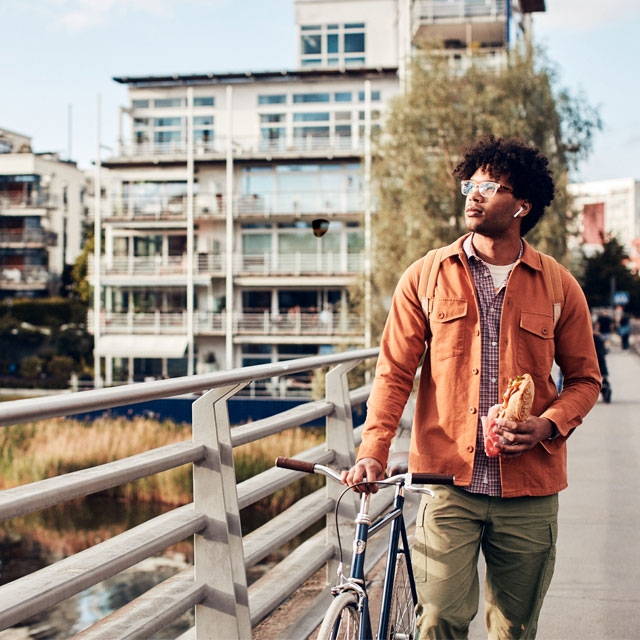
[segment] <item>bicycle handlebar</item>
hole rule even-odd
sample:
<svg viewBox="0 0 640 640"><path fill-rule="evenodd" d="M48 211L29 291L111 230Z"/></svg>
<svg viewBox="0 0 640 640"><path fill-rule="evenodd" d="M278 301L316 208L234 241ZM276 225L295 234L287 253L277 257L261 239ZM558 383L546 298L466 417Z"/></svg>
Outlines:
<svg viewBox="0 0 640 640"><path fill-rule="evenodd" d="M379 482L387 484L395 484L404 481L407 485L416 484L439 484L454 485L454 476L445 474L421 473L408 473L395 475ZM314 473L318 472L324 475L340 481L340 475L321 465L292 458L282 457L277 457L275 463L277 467L308 473Z"/></svg>

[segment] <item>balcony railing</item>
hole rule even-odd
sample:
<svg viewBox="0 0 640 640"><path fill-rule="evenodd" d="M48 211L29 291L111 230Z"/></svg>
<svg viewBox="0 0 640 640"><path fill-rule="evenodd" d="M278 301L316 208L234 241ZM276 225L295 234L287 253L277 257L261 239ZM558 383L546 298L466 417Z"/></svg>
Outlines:
<svg viewBox="0 0 640 640"><path fill-rule="evenodd" d="M483 18L493 20L506 17L507 9L507 0L420 0L414 4L414 21L427 22L479 19Z"/></svg>
<svg viewBox="0 0 640 640"><path fill-rule="evenodd" d="M329 275L354 274L362 272L364 263L364 253L310 253L278 254L267 252L260 254L241 254L234 256L234 275L260 275L264 276L285 275ZM102 274L106 276L130 276L134 277L157 276L187 276L187 256L158 256L149 257L133 256L120 256L102 257ZM199 276L215 274L222 275L225 271L225 254L206 254L202 253L195 256L194 275ZM94 265L93 256L89 255L89 274L94 275Z"/></svg>
<svg viewBox="0 0 640 640"><path fill-rule="evenodd" d="M364 197L361 193L344 191L317 191L284 192L268 194L242 195L235 196L233 206L233 217L267 217L277 215L330 215L362 212L364 208ZM168 198L159 196L130 198L117 196L111 197L111 205L105 216L115 218L160 220L164 219L187 218L187 195ZM222 217L226 215L226 197L219 193L199 193L194 196L194 214L195 218Z"/></svg>
<svg viewBox="0 0 640 640"><path fill-rule="evenodd" d="M317 312L291 311L279 314L274 314L268 311L262 312L244 312L236 314L234 318L234 331L239 334L268 335L272 336L285 335L305 336L318 335L328 336L333 335L362 335L364 328L362 318L357 314L338 313L327 311Z"/></svg>
<svg viewBox="0 0 640 640"><path fill-rule="evenodd" d="M307 135L305 136L283 136L273 139L264 139L259 136L233 136L232 143L233 157L240 158L261 157L279 155L323 155L327 153L337 153L343 155L362 155L364 148L364 137L329 135ZM185 138L168 142L130 141L120 145L120 158L132 158L181 157L187 155L188 146ZM194 146L194 157L199 158L224 158L227 152L227 140L225 136L220 136L211 141L195 141Z"/></svg>
<svg viewBox="0 0 640 640"><path fill-rule="evenodd" d="M39 229L21 229L17 230L0 230L0 244L7 245L35 245L48 246L55 245L57 238L55 233Z"/></svg>
<svg viewBox="0 0 640 640"><path fill-rule="evenodd" d="M49 272L46 267L38 266L0 266L0 287L9 289L30 288L42 288L47 286L50 278Z"/></svg>
<svg viewBox="0 0 640 640"><path fill-rule="evenodd" d="M363 268L363 254L327 253L318 253L308 254L297 252L293 254L277 254L269 252L261 254L245 254L236 256L235 265L236 273L242 274L263 275L288 274L294 275L311 274L320 274L325 275L343 273L360 273Z"/></svg>
<svg viewBox="0 0 640 640"><path fill-rule="evenodd" d="M36 194L15 196L0 195L0 210L36 209L53 208L57 206L58 202L58 197L46 193L40 194Z"/></svg>
<svg viewBox="0 0 640 640"><path fill-rule="evenodd" d="M234 334L241 335L282 336L327 336L360 335L364 332L362 318L355 314L326 311L316 312L292 311L274 314L269 311L245 311L234 314ZM101 334L129 334L183 335L187 333L187 311L165 312L105 312L101 314ZM226 326L226 314L222 312L213 312L195 311L194 316L194 331L196 335L206 333L224 333ZM88 326L93 327L93 312L89 312Z"/></svg>

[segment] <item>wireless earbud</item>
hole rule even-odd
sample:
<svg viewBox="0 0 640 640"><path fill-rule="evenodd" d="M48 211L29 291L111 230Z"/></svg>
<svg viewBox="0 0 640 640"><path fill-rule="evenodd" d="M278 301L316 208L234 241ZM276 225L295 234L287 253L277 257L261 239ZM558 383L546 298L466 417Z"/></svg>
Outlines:
<svg viewBox="0 0 640 640"><path fill-rule="evenodd" d="M515 218L518 217L519 214L523 211L523 207L521 206L517 212L515 213L513 217Z"/></svg>

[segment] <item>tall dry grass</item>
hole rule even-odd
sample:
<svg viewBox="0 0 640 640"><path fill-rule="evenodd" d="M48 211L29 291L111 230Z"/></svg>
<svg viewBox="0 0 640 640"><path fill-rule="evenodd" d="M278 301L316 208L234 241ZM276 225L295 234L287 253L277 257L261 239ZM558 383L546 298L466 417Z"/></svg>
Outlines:
<svg viewBox="0 0 640 640"><path fill-rule="evenodd" d="M191 439L191 426L146 418L103 417L92 421L71 420L62 418L0 428L0 490L116 460L172 443ZM323 437L320 430L308 428L295 428L234 449L237 481L240 482L271 467L277 455L289 456L320 443ZM183 504L192 500L192 477L190 464L135 481L109 491L111 495L127 500L152 501L172 505ZM278 511L319 485L316 478L310 478L277 492L267 503L263 502L255 507L259 510Z"/></svg>

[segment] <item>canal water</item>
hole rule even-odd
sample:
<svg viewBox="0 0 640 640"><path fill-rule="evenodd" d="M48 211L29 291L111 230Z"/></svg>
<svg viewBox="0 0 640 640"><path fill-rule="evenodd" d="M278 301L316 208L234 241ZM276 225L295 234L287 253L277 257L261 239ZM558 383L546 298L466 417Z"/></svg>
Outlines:
<svg viewBox="0 0 640 640"><path fill-rule="evenodd" d="M131 528L170 509L168 505L126 502L107 497L89 497L0 523L0 584L5 584L51 564ZM150 558L119 574L98 584L12 628L0 632L0 640L66 640L134 599L152 587L192 564L193 560L192 537L169 548L162 556ZM188 612L169 627L153 636L157 640L176 638L193 624L193 612ZM252 513L250 507L242 512L243 532L247 533L263 523L266 516ZM260 565L251 569L247 577L250 584L287 552L283 550ZM296 547L310 533L291 544Z"/></svg>

